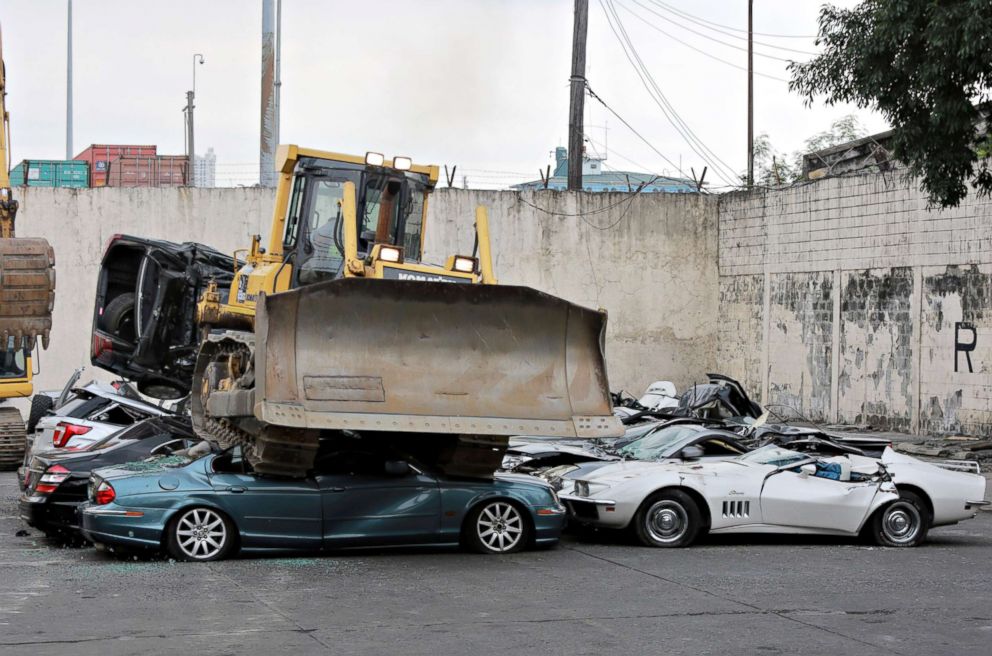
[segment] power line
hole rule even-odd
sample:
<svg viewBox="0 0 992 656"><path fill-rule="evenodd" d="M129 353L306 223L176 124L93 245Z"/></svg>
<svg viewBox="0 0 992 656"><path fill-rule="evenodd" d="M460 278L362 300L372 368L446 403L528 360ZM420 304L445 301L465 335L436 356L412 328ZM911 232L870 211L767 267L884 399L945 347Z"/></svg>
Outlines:
<svg viewBox="0 0 992 656"><path fill-rule="evenodd" d="M687 31L724 46L746 52L748 48L726 42L704 33L680 24L665 16L642 4L637 0L631 0L654 15L679 27ZM790 64L794 60L763 53L755 52L756 55ZM622 5L628 12L632 12L629 7ZM811 55L816 53L807 53Z"/></svg>
<svg viewBox="0 0 992 656"><path fill-rule="evenodd" d="M691 129L674 108L651 75L630 39L614 6L612 0L599 0L606 14L609 25L641 82L653 100L659 107L666 118L696 154L707 163L724 182L730 183L735 177L733 169L719 158Z"/></svg>
<svg viewBox="0 0 992 656"><path fill-rule="evenodd" d="M607 12L607 19L614 34L618 39L627 57L645 88L667 119L695 153L714 169L714 173L729 183L733 178L733 170L699 139L674 108L651 75L632 42L611 0L601 0L601 5ZM717 161L721 166L713 163ZM616 22L615 28L612 21Z"/></svg>
<svg viewBox="0 0 992 656"><path fill-rule="evenodd" d="M704 29L708 29L733 38L747 41L748 37L736 34L721 28L707 25L705 21L686 15L663 2L659 0L647 0L651 3L662 8L666 11L673 13L684 19L702 26ZM786 47L759 41L753 41L754 44L761 45L770 48L801 54L814 56L818 54L814 52ZM670 22L686 29L688 29L676 22L666 18ZM748 32L745 30L735 30L738 31ZM645 6L645 9L651 10ZM638 4L637 0L633 0ZM663 18L660 14L656 14Z"/></svg>
<svg viewBox="0 0 992 656"><path fill-rule="evenodd" d="M600 103L624 125L647 145L666 162L677 170L684 177L685 175L681 168L673 162L652 144L611 107L599 96L592 90L592 89L586 82L586 90L589 95Z"/></svg>
<svg viewBox="0 0 992 656"><path fill-rule="evenodd" d="M720 24L694 15L666 4L657 0L651 0L655 4L663 6L669 10L686 18L694 22L703 23L734 31L746 33L749 31L744 29ZM765 33L753 32L754 35L776 38L816 39L816 35L796 35Z"/></svg>
<svg viewBox="0 0 992 656"><path fill-rule="evenodd" d="M648 21L643 17L635 13L628 7L620 5L627 11L653 29L667 37L709 58L742 71L747 71L747 67L723 59L680 39ZM791 82L787 79L755 71L753 74L769 79L785 83Z"/></svg>

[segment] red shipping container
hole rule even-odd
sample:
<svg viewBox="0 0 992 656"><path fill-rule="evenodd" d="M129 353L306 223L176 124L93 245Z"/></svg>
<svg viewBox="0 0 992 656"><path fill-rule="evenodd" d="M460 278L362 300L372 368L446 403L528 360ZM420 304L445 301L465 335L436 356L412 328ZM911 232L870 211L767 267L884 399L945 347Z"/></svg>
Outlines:
<svg viewBox="0 0 992 656"><path fill-rule="evenodd" d="M107 173L113 160L123 155L153 157L157 155L157 145L101 145L95 144L90 146L77 155L74 159L89 162L90 166L90 187L106 186L107 182Z"/></svg>
<svg viewBox="0 0 992 656"><path fill-rule="evenodd" d="M184 186L188 184L187 171L187 156L162 156L146 157L123 155L111 161L106 178L106 186L117 187L139 187Z"/></svg>

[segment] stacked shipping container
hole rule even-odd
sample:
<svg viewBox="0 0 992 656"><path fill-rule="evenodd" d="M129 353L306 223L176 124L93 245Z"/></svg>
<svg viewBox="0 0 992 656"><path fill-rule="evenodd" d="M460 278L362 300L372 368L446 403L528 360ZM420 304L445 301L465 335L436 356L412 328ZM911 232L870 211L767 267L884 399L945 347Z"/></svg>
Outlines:
<svg viewBox="0 0 992 656"><path fill-rule="evenodd" d="M11 186L73 187L77 188L111 186L126 187L186 186L190 184L191 177L186 156L157 155L157 146L125 145L94 145L85 149L73 160L25 160L10 171Z"/></svg>
<svg viewBox="0 0 992 656"><path fill-rule="evenodd" d="M91 187L99 187L107 185L108 172L114 159L124 156L156 157L158 148L154 145L101 145L95 144L90 146L77 155L74 159L88 162L91 170Z"/></svg>
<svg viewBox="0 0 992 656"><path fill-rule="evenodd" d="M151 157L129 156L125 155L112 160L106 178L106 186L117 187L140 187L183 186L187 184L187 156L155 156Z"/></svg>
<svg viewBox="0 0 992 656"><path fill-rule="evenodd" d="M84 188L89 187L89 166L87 162L72 160L24 160L10 171L10 185L17 186L57 187Z"/></svg>

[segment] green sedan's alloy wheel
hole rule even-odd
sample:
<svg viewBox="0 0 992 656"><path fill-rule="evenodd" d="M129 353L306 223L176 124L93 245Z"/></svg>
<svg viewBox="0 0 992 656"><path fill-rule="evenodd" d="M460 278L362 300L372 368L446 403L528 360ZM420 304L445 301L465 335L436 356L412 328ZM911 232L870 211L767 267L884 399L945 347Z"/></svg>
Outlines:
<svg viewBox="0 0 992 656"><path fill-rule="evenodd" d="M643 503L634 519L634 526L638 537L644 545L652 547L685 547L692 543L701 529L702 521L700 512L692 498L679 490L668 490L653 494Z"/></svg>
<svg viewBox="0 0 992 656"><path fill-rule="evenodd" d="M927 535L930 519L928 508L919 496L909 491L900 490L900 499L880 509L872 518L871 527L874 539L879 545L893 547L910 547L920 545Z"/></svg>
<svg viewBox="0 0 992 656"><path fill-rule="evenodd" d="M229 553L233 543L232 528L229 521L218 512L208 508L199 507L185 510L170 524L168 550L172 556L180 560L193 561L212 561L221 559Z"/></svg>
<svg viewBox="0 0 992 656"><path fill-rule="evenodd" d="M521 511L512 503L502 500L482 503L468 515L466 529L469 544L476 552L493 554L520 552L528 542L530 528Z"/></svg>

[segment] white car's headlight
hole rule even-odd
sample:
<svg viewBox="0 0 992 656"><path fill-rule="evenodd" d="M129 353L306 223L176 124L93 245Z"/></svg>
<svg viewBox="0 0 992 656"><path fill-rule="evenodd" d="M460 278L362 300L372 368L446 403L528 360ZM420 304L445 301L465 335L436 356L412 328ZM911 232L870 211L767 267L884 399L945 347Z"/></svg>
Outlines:
<svg viewBox="0 0 992 656"><path fill-rule="evenodd" d="M512 471L521 465L534 459L532 457L524 455L515 455L507 454L503 456L502 465L502 469L508 471Z"/></svg>

